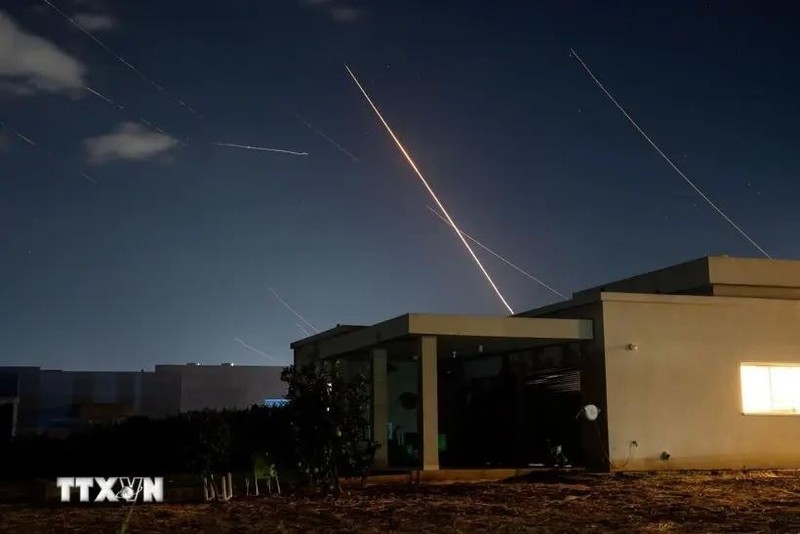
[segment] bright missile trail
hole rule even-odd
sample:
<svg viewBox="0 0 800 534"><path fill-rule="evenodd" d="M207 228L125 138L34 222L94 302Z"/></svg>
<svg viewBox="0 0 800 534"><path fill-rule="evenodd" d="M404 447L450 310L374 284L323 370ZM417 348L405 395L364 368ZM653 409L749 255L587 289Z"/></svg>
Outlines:
<svg viewBox="0 0 800 534"><path fill-rule="evenodd" d="M757 243L702 191L695 185L657 145L651 138L627 112L617 101L593 73L587 65L581 58L574 49L570 49L571 53L601 90L608 98L634 127L638 132L702 199L711 207L744 238L762 254L767 258L771 259L770 255Z"/></svg>
<svg viewBox="0 0 800 534"><path fill-rule="evenodd" d="M443 215L444 215L475 262L477 266L510 314L514 315L514 312L482 264L470 245L449 214L411 157L380 112L359 81L349 67L345 65L347 71L395 143L425 187Z"/></svg>
<svg viewBox="0 0 800 534"><path fill-rule="evenodd" d="M541 280L529 273L506 258L493 250L465 232L461 232L462 235L480 247L523 275L537 283L552 293L564 299L568 299L568 297ZM449 224L442 214L426 204L426 208L430 211L446 224Z"/></svg>

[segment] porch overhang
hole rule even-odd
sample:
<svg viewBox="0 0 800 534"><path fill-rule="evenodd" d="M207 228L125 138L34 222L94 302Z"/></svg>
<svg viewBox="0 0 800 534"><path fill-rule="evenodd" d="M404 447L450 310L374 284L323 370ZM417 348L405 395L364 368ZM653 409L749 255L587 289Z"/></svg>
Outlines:
<svg viewBox="0 0 800 534"><path fill-rule="evenodd" d="M405 338L421 336L456 337L487 339L549 340L561 342L588 340L593 339L593 322L589 319L538 318L516 317L428 314L411 313L401 316L333 338L319 341L318 358L329 358L374 347L384 343Z"/></svg>

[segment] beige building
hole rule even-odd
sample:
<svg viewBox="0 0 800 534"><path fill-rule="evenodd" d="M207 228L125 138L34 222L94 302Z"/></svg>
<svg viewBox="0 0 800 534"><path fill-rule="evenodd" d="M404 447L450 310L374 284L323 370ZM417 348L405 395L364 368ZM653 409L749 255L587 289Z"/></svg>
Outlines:
<svg viewBox="0 0 800 534"><path fill-rule="evenodd" d="M487 317L408 314L371 326L342 326L293 343L296 364L323 358L339 359L349 372L366 372L372 379L372 416L374 437L382 444L376 460L379 466L418 466L430 470L449 467L524 466L563 462L604 470L800 468L800 261L708 257L576 293L570 300L510 317ZM599 417L592 422L580 414L587 403L599 407Z"/></svg>

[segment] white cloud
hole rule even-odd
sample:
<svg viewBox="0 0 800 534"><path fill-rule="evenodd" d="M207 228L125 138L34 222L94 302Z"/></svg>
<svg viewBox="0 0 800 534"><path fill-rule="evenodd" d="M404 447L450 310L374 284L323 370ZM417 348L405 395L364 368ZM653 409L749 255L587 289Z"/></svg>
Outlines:
<svg viewBox="0 0 800 534"><path fill-rule="evenodd" d="M77 13L72 17L76 22L87 30L92 31L108 31L114 29L117 25L117 20L112 16L103 14L87 13Z"/></svg>
<svg viewBox="0 0 800 534"><path fill-rule="evenodd" d="M82 89L85 85L85 68L80 62L63 51L49 41L23 30L8 16L0 10L0 82L7 84L6 88L15 87L17 93L21 92L20 86L26 86L31 90L37 90L53 92L68 92Z"/></svg>
<svg viewBox="0 0 800 534"><path fill-rule="evenodd" d="M83 140L88 153L89 163L100 164L116 160L129 160L140 161L152 158L169 150L177 145L179 141L170 136L150 130L139 124L130 122L123 122L114 132Z"/></svg>
<svg viewBox="0 0 800 534"><path fill-rule="evenodd" d="M343 23L354 21L361 17L362 13L360 10L352 7L337 5L335 5L330 8L330 14L335 21Z"/></svg>

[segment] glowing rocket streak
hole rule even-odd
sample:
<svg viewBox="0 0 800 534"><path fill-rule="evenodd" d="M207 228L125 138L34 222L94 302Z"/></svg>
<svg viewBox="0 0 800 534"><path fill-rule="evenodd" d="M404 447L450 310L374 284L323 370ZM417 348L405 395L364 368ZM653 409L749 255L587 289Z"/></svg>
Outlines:
<svg viewBox="0 0 800 534"><path fill-rule="evenodd" d="M656 144L638 124L617 101L593 73L586 64L580 57L574 49L570 49L571 53L602 91L642 136L658 153L683 179L694 191L698 194L727 222L743 237L761 253L767 258L771 260L771 256L759 245L740 227L729 217L678 168L673 162Z"/></svg>
<svg viewBox="0 0 800 534"><path fill-rule="evenodd" d="M274 289L275 288L270 287L269 290L281 304L285 307L294 315L304 323L316 333L320 331L302 316L298 311L293 308L283 299L278 294Z"/></svg>
<svg viewBox="0 0 800 534"><path fill-rule="evenodd" d="M212 143L215 145L225 147L230 147L244 149L249 150L264 151L281 153L300 156L305 156L310 155L306 152L299 152L287 150L252 146L246 145L242 145L230 143Z"/></svg>
<svg viewBox="0 0 800 534"><path fill-rule="evenodd" d="M276 359L261 351L249 345L240 339L238 338L234 338L234 342L235 341L247 349L255 353L265 357L276 362L280 363Z"/></svg>
<svg viewBox="0 0 800 534"><path fill-rule="evenodd" d="M483 244L476 239L465 232L461 232L463 236L471 241L506 264L551 292L556 295L564 299L568 299L568 297L555 289L541 280L537 278L513 263L512 262ZM426 208L429 210L446 224L448 224L447 220L438 212L431 207L426 205Z"/></svg>
<svg viewBox="0 0 800 534"><path fill-rule="evenodd" d="M401 152L409 163L413 170L420 179L430 195L433 199L466 248L478 267L510 314L514 314L513 310L507 302L500 291L455 223L435 193L393 131L349 67L345 65L346 69L373 110L390 135Z"/></svg>

